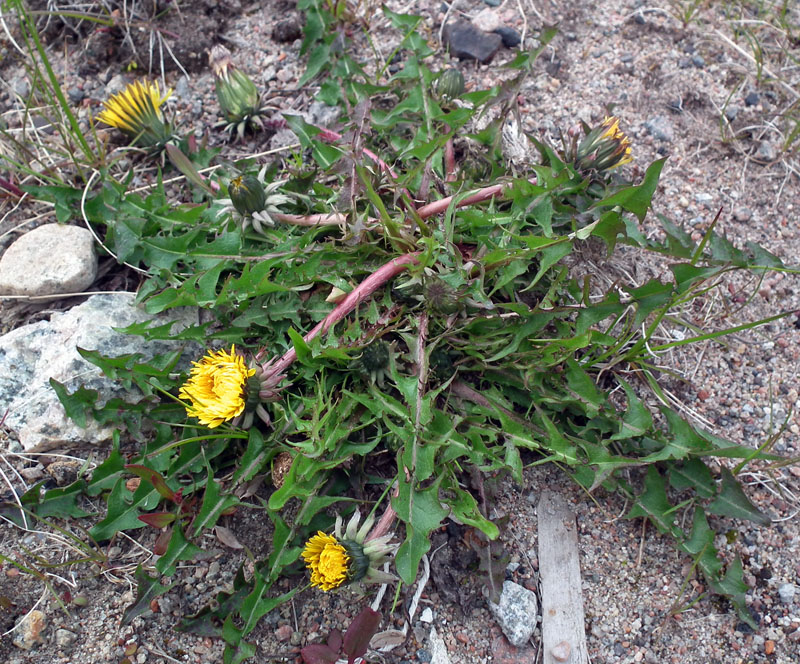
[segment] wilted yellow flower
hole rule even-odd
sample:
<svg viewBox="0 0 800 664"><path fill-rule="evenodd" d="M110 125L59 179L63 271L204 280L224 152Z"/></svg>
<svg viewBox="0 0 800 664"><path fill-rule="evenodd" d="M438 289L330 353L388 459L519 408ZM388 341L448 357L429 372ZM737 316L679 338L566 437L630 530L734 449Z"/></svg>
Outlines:
<svg viewBox="0 0 800 664"><path fill-rule="evenodd" d="M320 531L306 543L302 556L311 574L311 584L325 591L336 589L347 583L388 583L395 580L394 576L379 570L378 566L388 559L396 550L396 545L390 543L392 534L367 539L375 520L371 516L359 527L360 513L357 509L343 533L341 517L337 517L333 536Z"/></svg>
<svg viewBox="0 0 800 664"><path fill-rule="evenodd" d="M223 350L211 351L198 362L193 362L194 366L190 372L190 377L179 391L179 397L192 402L186 408L189 417L197 417L201 424L214 428L241 415L244 411L247 399L247 379L255 374L255 369L248 368L244 358L235 352L235 346L232 346L230 352Z"/></svg>
<svg viewBox="0 0 800 664"><path fill-rule="evenodd" d="M589 131L577 146L575 157L575 166L580 170L593 169L597 171L608 171L628 163L632 161L632 152L629 140L619 128L619 119L614 116L607 116L601 125Z"/></svg>
<svg viewBox="0 0 800 664"><path fill-rule="evenodd" d="M321 588L324 592L335 589L348 582L350 558L345 548L334 536L318 531L317 535L313 536L305 545L302 556L311 572L311 585Z"/></svg>
<svg viewBox="0 0 800 664"><path fill-rule="evenodd" d="M162 97L157 83L135 81L127 86L125 90L114 95L104 103L104 110L96 116L101 121L122 131L135 140L144 145L151 146L167 143L173 136L173 130L170 124L166 122L160 108L172 92L169 88Z"/></svg>

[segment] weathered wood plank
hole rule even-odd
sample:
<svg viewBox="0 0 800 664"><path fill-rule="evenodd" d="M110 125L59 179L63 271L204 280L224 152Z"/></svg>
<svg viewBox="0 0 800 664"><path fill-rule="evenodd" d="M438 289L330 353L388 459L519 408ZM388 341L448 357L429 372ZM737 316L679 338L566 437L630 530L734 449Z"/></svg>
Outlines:
<svg viewBox="0 0 800 664"><path fill-rule="evenodd" d="M587 664L588 660L577 534L575 515L564 498L556 493L544 491L538 505L538 535L539 565L542 594L542 608L543 622L542 627L544 664Z"/></svg>

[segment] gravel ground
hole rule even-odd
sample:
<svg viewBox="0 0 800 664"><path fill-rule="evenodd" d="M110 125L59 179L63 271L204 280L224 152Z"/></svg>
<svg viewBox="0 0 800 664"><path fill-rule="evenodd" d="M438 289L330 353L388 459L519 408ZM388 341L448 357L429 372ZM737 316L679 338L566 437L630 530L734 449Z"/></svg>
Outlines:
<svg viewBox="0 0 800 664"><path fill-rule="evenodd" d="M781 113L794 98L779 85L759 85L753 63L726 40L733 38L719 2L699 13L702 20L684 27L667 13L673 4L660 0L645 5L625 0L504 3L495 10L503 24L528 35L546 22L558 22L560 31L519 95L525 131L548 137L579 119L600 120L611 102L635 148L634 176L658 156L667 156L655 207L699 237L722 207L717 228L740 246L751 239L792 263L800 253L797 213L800 189L793 156L779 153ZM687 560L651 528L623 518L629 507L617 495L584 494L555 468L533 468L526 473L524 488L501 481L494 516L510 516L502 538L511 559L509 577L535 590L537 572L535 503L542 487L557 488L573 502L578 518L590 656L594 663L638 662L695 664L800 661L800 591L788 602L785 583L800 586L800 474L797 465L768 471L757 466L742 475L753 501L775 519L770 529L712 517L723 534L714 544L726 557L741 556L749 589L748 603L760 622L757 632L738 620L724 601L705 597L676 617L670 610L702 592L702 582L691 577ZM171 631L178 618L201 609L217 591L228 587L245 556L214 541L206 542L210 558L178 569L174 588L152 607L158 610L120 629L119 618L133 597L132 570L153 544L150 532L138 531L136 541L120 539L110 543L111 571L81 564L64 569L57 590L87 597L88 606L61 611L38 580L9 566L0 567L0 595L29 608L39 599L47 621L39 647L29 652L14 647L6 635L0 642L0 657L9 664L71 662L219 662L222 649L218 642ZM664 374L664 386L697 422L737 443L761 445L774 427L788 417L787 427L773 449L788 456L799 456L798 369L800 333L796 317L787 317L757 330L663 355L659 362L686 379L681 382ZM430 580L405 644L382 656L388 662L426 662L432 657L427 638L431 623L421 621L422 609L432 608L432 624L444 639L453 662L535 661L536 649L515 653L503 640L486 607L458 527L437 535L459 586L454 604L452 586ZM305 66L299 56L299 41L279 42L271 37L277 23L294 17L291 2L256 2L231 9L222 39L234 52L234 60L270 90L270 103L282 110L303 111L312 104L314 89L296 88ZM265 617L252 637L259 646L259 661L296 652L334 627L343 628L361 605L350 596L303 592L289 605ZM698 303L692 314L710 330L800 308L797 276L771 275L761 284L734 277ZM65 72L67 90L85 114L124 83L119 61L98 63L95 52L78 54L72 46L65 64L62 48L52 50L56 71ZM187 79L178 71L167 72L167 82L176 89L173 105L185 125L209 126L217 120L211 74L202 68ZM225 523L257 558L265 552L265 525L258 515L237 514ZM64 559L76 553L34 533L21 541L8 529L0 533L0 550L8 552L24 547ZM619 252L613 268L637 283L666 273L666 265ZM436 39L446 6L415 1L390 3L393 9L422 14L431 39ZM462 65L472 86L488 86L509 75L497 67L512 54L504 49L491 65ZM281 132L271 139L260 135L232 148L233 158L265 151L288 140ZM8 65L0 76L9 83L0 93L0 107L13 107L10 91L25 83L18 70ZM390 53L394 42L378 13L369 22L380 52ZM464 0L449 12L473 15L488 6L477 0ZM22 220L19 214L0 219L0 241L9 242L17 233L3 235ZM738 133L735 141L722 141L720 118ZM398 609L393 626L401 629L406 620ZM0 631L11 625L0 610ZM84 458L86 450L66 450ZM645 230L658 236L655 223Z"/></svg>

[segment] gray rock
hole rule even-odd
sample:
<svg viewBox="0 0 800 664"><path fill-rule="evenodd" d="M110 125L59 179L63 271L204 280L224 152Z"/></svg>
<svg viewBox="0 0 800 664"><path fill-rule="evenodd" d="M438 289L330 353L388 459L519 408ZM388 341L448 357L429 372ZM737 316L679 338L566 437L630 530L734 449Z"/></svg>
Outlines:
<svg viewBox="0 0 800 664"><path fill-rule="evenodd" d="M69 646L76 640L77 636L75 633L70 631L66 629L58 629L55 633L55 641L56 645L60 648L64 648Z"/></svg>
<svg viewBox="0 0 800 664"><path fill-rule="evenodd" d="M504 581L502 593L498 604L489 601L489 608L510 643L516 647L521 647L526 644L533 634L537 621L538 602L534 593L520 585L510 581Z"/></svg>
<svg viewBox="0 0 800 664"><path fill-rule="evenodd" d="M796 592L796 586L791 583L782 583L778 588L778 592L781 602L788 605L792 604L794 600Z"/></svg>
<svg viewBox="0 0 800 664"><path fill-rule="evenodd" d="M25 98L29 95L30 91L30 85L27 78L24 76L18 76L11 80L11 86L14 92L21 97Z"/></svg>
<svg viewBox="0 0 800 664"><path fill-rule="evenodd" d="M694 66L701 69L705 67L705 62L703 57L699 55L694 55L691 59Z"/></svg>
<svg viewBox="0 0 800 664"><path fill-rule="evenodd" d="M753 217L753 213L751 209L745 206L739 206L733 210L733 216L734 220L741 222L745 222L749 221Z"/></svg>
<svg viewBox="0 0 800 664"><path fill-rule="evenodd" d="M725 113L726 118L729 122L733 122L736 118L740 110L739 106L731 105L726 108Z"/></svg>
<svg viewBox="0 0 800 664"><path fill-rule="evenodd" d="M338 117L340 112L338 107L331 106L315 100L310 106L308 111L309 121L313 125L321 127L329 127L335 123Z"/></svg>
<svg viewBox="0 0 800 664"><path fill-rule="evenodd" d="M107 82L105 90L105 99L124 90L128 84L128 80L121 74L116 74Z"/></svg>
<svg viewBox="0 0 800 664"><path fill-rule="evenodd" d="M652 136L658 140L666 142L671 142L674 138L674 130L672 125L666 116L658 115L645 122L645 127Z"/></svg>
<svg viewBox="0 0 800 664"><path fill-rule="evenodd" d="M180 348L183 342L161 341L146 342L142 337L122 334L113 329L152 319L161 323L176 319L175 332L198 322L198 312L191 308L174 309L154 317L133 305L134 295L126 293L96 294L82 304L66 312L53 314L51 321L42 321L14 329L0 338L0 402L8 411L4 425L14 433L25 450L45 450L77 443L99 444L110 439L114 428L100 425L89 418L85 429L70 421L49 382L51 378L61 382L71 394L82 385L87 389L99 391L99 403L128 394L119 382L104 377L99 368L83 359L75 348L95 350L106 356L140 353L145 359ZM201 352L193 343L188 351L192 359Z"/></svg>
<svg viewBox="0 0 800 664"><path fill-rule="evenodd" d="M745 98L745 102L746 106L754 106L758 104L760 98L759 94L755 92L750 92Z"/></svg>
<svg viewBox="0 0 800 664"><path fill-rule="evenodd" d="M79 88L75 87L71 87L67 93L70 101L75 104L79 104L85 97L84 91Z"/></svg>
<svg viewBox="0 0 800 664"><path fill-rule="evenodd" d="M0 259L0 294L12 295L41 296L80 292L92 285L97 273L97 257L94 250L94 238L88 230L73 225L45 224L23 235L10 246Z"/></svg>
<svg viewBox="0 0 800 664"><path fill-rule="evenodd" d="M449 49L451 56L461 59L473 59L483 63L489 63L502 46L502 39L500 35L493 33L484 33L468 22L459 19L459 21L447 23L443 31L443 39L445 46Z"/></svg>
<svg viewBox="0 0 800 664"><path fill-rule="evenodd" d="M778 150L776 146L769 141L762 141L759 146L754 156L757 161L765 163L771 163L776 161L778 157Z"/></svg>
<svg viewBox="0 0 800 664"><path fill-rule="evenodd" d="M707 204L713 201L713 196L708 193L695 193L695 199L698 204Z"/></svg>
<svg viewBox="0 0 800 664"><path fill-rule="evenodd" d="M190 86L190 82L188 77L184 75L180 77L180 78L175 86L175 95L178 100L185 101L189 100L192 96L192 91Z"/></svg>

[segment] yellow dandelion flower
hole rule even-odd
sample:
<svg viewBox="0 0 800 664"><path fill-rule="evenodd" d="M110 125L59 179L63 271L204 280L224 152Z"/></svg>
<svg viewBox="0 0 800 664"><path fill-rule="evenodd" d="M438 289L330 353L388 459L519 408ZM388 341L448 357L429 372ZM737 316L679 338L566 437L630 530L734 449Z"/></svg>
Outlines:
<svg viewBox="0 0 800 664"><path fill-rule="evenodd" d="M391 583L397 579L393 575L377 569L395 553L397 546L391 542L393 534L375 535L372 539L368 539L375 519L370 516L361 524L360 513L357 509L344 529L342 517L337 516L333 536L320 531L306 543L302 556L311 572L311 584L325 591L335 589L345 584L380 583Z"/></svg>
<svg viewBox="0 0 800 664"><path fill-rule="evenodd" d="M344 545L338 541L336 537L318 531L317 535L313 536L305 545L302 556L311 573L311 584L327 592L337 588L348 582L349 576L350 557Z"/></svg>
<svg viewBox="0 0 800 664"><path fill-rule="evenodd" d="M104 110L98 114L97 119L124 132L134 139L139 139L144 145L154 145L168 141L172 136L172 128L164 119L160 107L172 93L171 89L166 90L165 94L161 95L158 83L135 81L127 86L125 90L114 95L104 103Z"/></svg>
<svg viewBox="0 0 800 664"><path fill-rule="evenodd" d="M248 378L255 374L255 369L248 368L244 358L235 352L235 346L232 346L230 352L223 350L211 351L198 362L193 362L194 366L191 370L189 378L179 391L179 397L190 401L190 405L185 406L189 417L197 417L201 424L213 428L242 414L246 404L246 389Z"/></svg>

